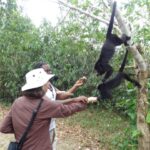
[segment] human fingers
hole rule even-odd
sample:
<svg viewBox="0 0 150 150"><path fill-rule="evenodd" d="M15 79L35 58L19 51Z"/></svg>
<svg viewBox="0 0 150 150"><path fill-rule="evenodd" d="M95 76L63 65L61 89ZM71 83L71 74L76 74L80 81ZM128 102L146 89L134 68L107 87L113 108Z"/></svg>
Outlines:
<svg viewBox="0 0 150 150"><path fill-rule="evenodd" d="M84 83L87 81L87 77L84 76L80 78L79 81L79 82Z"/></svg>
<svg viewBox="0 0 150 150"><path fill-rule="evenodd" d="M84 75L83 77L76 81L76 85L79 86L83 85L86 81L87 79Z"/></svg>
<svg viewBox="0 0 150 150"><path fill-rule="evenodd" d="M82 101L82 102L87 103L88 103L88 98L85 96L80 96L80 97Z"/></svg>

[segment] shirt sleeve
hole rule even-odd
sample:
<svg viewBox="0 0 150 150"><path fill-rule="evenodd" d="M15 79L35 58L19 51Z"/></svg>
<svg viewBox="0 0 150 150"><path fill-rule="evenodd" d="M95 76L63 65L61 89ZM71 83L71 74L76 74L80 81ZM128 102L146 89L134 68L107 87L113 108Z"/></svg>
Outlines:
<svg viewBox="0 0 150 150"><path fill-rule="evenodd" d="M48 101L44 101L43 105L42 103L42 107L40 113L40 115L39 116L44 119L45 117L45 119L48 118L62 118L70 116L75 113L83 110L86 109L87 106L88 105L82 102L78 102L65 104L61 104L56 102Z"/></svg>
<svg viewBox="0 0 150 150"><path fill-rule="evenodd" d="M11 110L10 110L0 125L0 132L5 133L14 133L14 131L12 123L12 119Z"/></svg>

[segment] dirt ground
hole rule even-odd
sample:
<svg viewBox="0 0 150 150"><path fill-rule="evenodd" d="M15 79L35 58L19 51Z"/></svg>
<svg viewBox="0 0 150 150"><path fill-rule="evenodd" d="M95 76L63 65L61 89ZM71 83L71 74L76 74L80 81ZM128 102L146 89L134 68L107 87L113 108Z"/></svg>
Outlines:
<svg viewBox="0 0 150 150"><path fill-rule="evenodd" d="M59 123L57 120L58 124L57 122L57 129L58 146L58 150L99 150L100 148L100 144L97 136L93 134L91 136L91 134L86 131L88 130L83 129L79 126L69 126L64 123L65 121L65 119L59 119ZM67 119L69 119L68 117Z"/></svg>
<svg viewBox="0 0 150 150"><path fill-rule="evenodd" d="M65 119L60 119L58 120L57 121L57 150L105 150L100 148L100 144L97 137L90 134L87 130L83 129L79 126L75 126L66 125L65 123ZM14 140L14 136L9 134L8 135L0 133L0 150L7 150L7 149L9 142ZM8 110L6 108L2 108L0 105L0 121L4 117ZM68 117L67 119L69 119Z"/></svg>

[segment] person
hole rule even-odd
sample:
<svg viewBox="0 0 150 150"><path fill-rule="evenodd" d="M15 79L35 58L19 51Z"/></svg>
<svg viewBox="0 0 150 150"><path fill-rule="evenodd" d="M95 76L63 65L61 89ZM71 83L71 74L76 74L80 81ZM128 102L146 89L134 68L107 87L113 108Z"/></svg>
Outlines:
<svg viewBox="0 0 150 150"><path fill-rule="evenodd" d="M42 103L36 117L23 145L22 150L52 150L52 145L49 139L50 139L49 129L49 125L51 121L51 118L60 118L67 117L77 112L79 112L83 110L87 107L88 98L84 96L81 96L73 98L72 99L73 102L65 104L60 103L56 102L50 101L45 95L49 87L49 80L54 76L49 74L48 74L43 70L45 69L39 68L41 69L36 69L32 70L26 74L26 82L24 86L22 86L22 96L16 99L13 104L10 110L0 125L0 132L5 133L13 133L15 136L16 141L19 142L20 139L28 125L32 115L33 110L34 110L42 99Z"/></svg>
<svg viewBox="0 0 150 150"><path fill-rule="evenodd" d="M50 83L49 89L47 91L46 95L49 99L53 101L57 100L57 102L63 103L67 103L73 100L71 99L68 100L67 98L70 98L77 89L85 83L86 79L87 78L83 77L81 78L75 82L75 83L69 90L65 91L61 91L56 88L51 84L53 83ZM49 130L50 134L50 139L52 144L53 150L56 150L57 139L56 134L56 123L55 118L52 118L51 121ZM52 70L50 68L49 64L45 62L39 62L34 66L35 70L37 68L43 68L47 74L52 74Z"/></svg>
<svg viewBox="0 0 150 150"><path fill-rule="evenodd" d="M84 75L83 77L76 81L74 85L68 90L67 91L63 91L59 90L51 84L50 83L50 88L49 88L50 90L53 86L55 88L56 94L56 99L63 100L67 98L68 98L74 94L72 93L76 93L74 92L85 83L87 79ZM32 68L36 69L39 68L43 68L47 74L52 74L52 70L50 68L49 64L45 62L41 62L43 61L39 62ZM54 74L53 79L54 77L57 81L58 76L57 78ZM62 103L66 103L65 101L61 101Z"/></svg>

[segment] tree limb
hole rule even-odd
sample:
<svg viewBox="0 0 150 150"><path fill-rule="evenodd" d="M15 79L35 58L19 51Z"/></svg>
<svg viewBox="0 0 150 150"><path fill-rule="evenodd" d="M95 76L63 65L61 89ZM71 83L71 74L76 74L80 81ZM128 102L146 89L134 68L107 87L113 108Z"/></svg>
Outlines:
<svg viewBox="0 0 150 150"><path fill-rule="evenodd" d="M147 81L148 72L147 70L147 66L142 56L139 52L136 46L132 46L132 41L130 40L128 49L130 50L137 64L139 70L138 75L138 79L141 85L141 87L138 91L137 106L137 128L140 132L141 134L138 138L138 150L150 150L150 131L148 123L146 123L146 118L145 120L148 110L148 105L147 92L148 90L146 85ZM116 11L116 17L119 25L122 32L123 33L129 36L131 34L127 27L126 26L124 21L121 16L121 14L117 8ZM112 6L113 3L112 0L109 0Z"/></svg>
<svg viewBox="0 0 150 150"><path fill-rule="evenodd" d="M63 5L72 9L73 10L75 10L81 13L86 15L87 16L92 18L103 23L107 25L109 24L109 22L94 15L90 14L87 12L83 10L72 5L66 3L60 0L56 0L59 1L57 2Z"/></svg>
<svg viewBox="0 0 150 150"><path fill-rule="evenodd" d="M59 21L55 27L55 29L59 27L58 26L64 22L66 18L70 11L70 9L69 9L65 16L60 20L62 21Z"/></svg>
<svg viewBox="0 0 150 150"><path fill-rule="evenodd" d="M83 10L72 5L66 3L60 0L57 0L58 3L63 5L71 9L79 12L93 19L101 22L102 23L106 24L108 26L109 25L109 21L102 19L94 15L90 14L90 13ZM120 30L116 24L115 22L114 24L114 28L116 28L116 29L120 34Z"/></svg>
<svg viewBox="0 0 150 150"><path fill-rule="evenodd" d="M145 62L142 56L137 49L137 47L133 45L132 47L132 38L128 43L129 45L128 50L130 50L133 55L134 58L138 66L139 70L144 71L148 70L147 69L146 63ZM125 22L121 16L121 12L117 9L119 8L116 8L116 12L115 15L118 22L118 24L123 34L126 34L127 36L131 36L131 32L130 31L127 27L125 23ZM109 0L109 1L112 7L113 3L112 0ZM133 35L132 36L133 38Z"/></svg>

